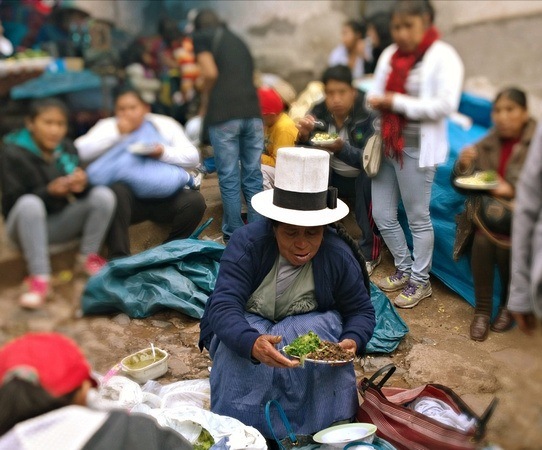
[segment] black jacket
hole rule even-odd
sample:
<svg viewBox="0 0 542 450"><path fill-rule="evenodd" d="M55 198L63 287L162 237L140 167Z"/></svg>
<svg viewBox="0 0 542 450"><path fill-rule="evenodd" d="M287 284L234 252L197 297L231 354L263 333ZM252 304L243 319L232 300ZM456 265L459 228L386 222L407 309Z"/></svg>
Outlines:
<svg viewBox="0 0 542 450"><path fill-rule="evenodd" d="M82 450L108 450L110 449L127 450L191 450L194 448L184 437L173 430L159 426L154 419L148 416L136 414L129 415L122 411L112 411L104 424L91 438L85 445Z"/></svg>
<svg viewBox="0 0 542 450"><path fill-rule="evenodd" d="M34 194L43 200L48 213L60 212L69 202L66 198L53 197L47 191L47 184L53 180L67 174L58 169L54 161L49 162L18 145L3 143L0 149L0 187L2 195L2 213L5 218L18 199L25 194ZM71 141L66 140L63 144L65 152L77 156L77 151ZM85 191L75 196L86 195Z"/></svg>
<svg viewBox="0 0 542 450"><path fill-rule="evenodd" d="M362 158L363 150L368 139L374 132L374 123L375 115L368 110L365 105L365 92L358 90L357 95L346 126L351 143L345 142L342 150L334 155L349 165L361 169L362 167ZM324 122L327 131L329 124L335 124L331 113L327 108L324 100L313 107L309 114ZM319 131L320 130L314 130L313 134ZM303 142L299 144L308 144Z"/></svg>

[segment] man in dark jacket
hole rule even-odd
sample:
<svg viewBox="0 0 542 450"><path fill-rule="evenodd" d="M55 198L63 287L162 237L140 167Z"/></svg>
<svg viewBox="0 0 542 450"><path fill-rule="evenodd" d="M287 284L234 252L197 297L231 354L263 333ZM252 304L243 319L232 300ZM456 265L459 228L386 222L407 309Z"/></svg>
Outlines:
<svg viewBox="0 0 542 450"><path fill-rule="evenodd" d="M264 144L263 125L256 91L253 81L254 64L249 50L245 43L222 23L212 10L201 10L195 20L194 49L203 79L203 88L200 115L205 116L205 123L209 130L209 135L214 152L223 207L222 231L226 242L233 232L244 225L241 215L241 190L246 201L248 210L248 221L252 222L261 218L251 206L251 197L264 189L260 160Z"/></svg>
<svg viewBox="0 0 542 450"><path fill-rule="evenodd" d="M365 94L353 87L351 71L347 66L338 65L326 69L322 78L325 88L325 100L315 105L308 115L299 121L298 126L299 131L298 144L315 146L309 140L318 132L337 133L339 137L332 144L318 146L331 153L331 184L339 189L339 196L354 199L355 216L362 233L359 245L365 259L369 275L380 262L381 238L372 217L371 181L361 166L363 149L368 138L374 133L373 122L374 118L365 107Z"/></svg>

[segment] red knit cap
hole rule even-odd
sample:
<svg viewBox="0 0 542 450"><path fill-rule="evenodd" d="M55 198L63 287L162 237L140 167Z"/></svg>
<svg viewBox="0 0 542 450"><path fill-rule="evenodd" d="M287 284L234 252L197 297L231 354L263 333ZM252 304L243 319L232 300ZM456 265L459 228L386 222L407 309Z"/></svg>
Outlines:
<svg viewBox="0 0 542 450"><path fill-rule="evenodd" d="M13 377L17 376L23 379L37 379L37 383L52 395L58 397L73 392L82 385L88 378L95 386L95 382L91 377L89 364L79 348L72 340L58 333L30 333L9 342L0 349L0 386Z"/></svg>
<svg viewBox="0 0 542 450"><path fill-rule="evenodd" d="M284 108L284 104L280 96L274 89L267 87L262 87L258 89L258 94L261 112L262 115L273 114L280 114Z"/></svg>

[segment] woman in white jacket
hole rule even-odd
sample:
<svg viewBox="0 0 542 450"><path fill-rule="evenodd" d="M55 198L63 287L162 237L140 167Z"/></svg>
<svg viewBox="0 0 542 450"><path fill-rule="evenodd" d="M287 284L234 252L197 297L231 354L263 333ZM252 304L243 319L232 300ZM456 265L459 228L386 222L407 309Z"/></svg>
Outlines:
<svg viewBox="0 0 542 450"><path fill-rule="evenodd" d="M380 168L372 183L373 217L394 259L396 272L379 283L380 288L386 292L401 291L394 301L395 305L402 308L412 308L432 293L429 277L432 261L434 237L429 208L431 189L437 165L446 161L448 150L446 117L458 108L464 71L462 62L454 49L449 45L439 40L439 33L433 25L434 11L428 0L404 0L396 2L392 9L391 30L394 43L383 52L376 67L374 84L368 96L368 105L381 113L381 129L384 157ZM397 210L400 198L405 208L413 241L412 256L407 246L405 235L397 219Z"/></svg>
<svg viewBox="0 0 542 450"><path fill-rule="evenodd" d="M199 224L206 208L204 197L197 191L199 184L193 176L186 185L192 189L183 189L180 178L175 177L171 170L161 170L155 165L149 165L145 160L155 160L187 170L193 169L199 164L199 152L185 135L182 126L172 118L156 114L150 114L150 107L136 90L131 87L122 87L116 95L115 104L115 117L101 119L84 135L75 140L75 145L82 161L90 163L101 159L101 165L87 168L92 183L111 186L117 200L117 207L106 241L110 259L120 258L130 255L129 225L149 220L158 223L171 225L170 232L165 242L189 237ZM123 154L128 152L132 144L141 144L152 149L150 153L140 156L142 163L153 170L142 169L127 164ZM100 172L106 166L109 170Z"/></svg>

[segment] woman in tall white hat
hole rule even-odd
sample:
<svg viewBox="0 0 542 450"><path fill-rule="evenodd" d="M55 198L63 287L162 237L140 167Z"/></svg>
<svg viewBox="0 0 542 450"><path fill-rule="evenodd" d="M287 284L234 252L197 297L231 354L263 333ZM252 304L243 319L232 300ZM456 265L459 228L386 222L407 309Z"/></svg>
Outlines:
<svg viewBox="0 0 542 450"><path fill-rule="evenodd" d="M336 197L336 189L328 188L329 154L323 151L303 148L281 148L277 156L275 188L255 195L252 200L253 208L267 218L239 229L233 234L223 255L215 290L209 299L201 322L200 349L207 348L213 360L211 375L211 410L216 413L234 417L256 428L266 437L271 437L264 415L264 407L267 401L274 399L280 401L296 433L311 434L329 426L334 422L352 419L358 406L354 365L334 366L306 363L303 369L298 368L300 362L288 358L279 350L298 336L313 331L323 339L336 342L352 354L362 355L373 333L375 322L374 310L370 299L364 261L352 239L347 239L343 228L327 226L346 216L349 208ZM282 430L278 414L273 420L274 429Z"/></svg>

